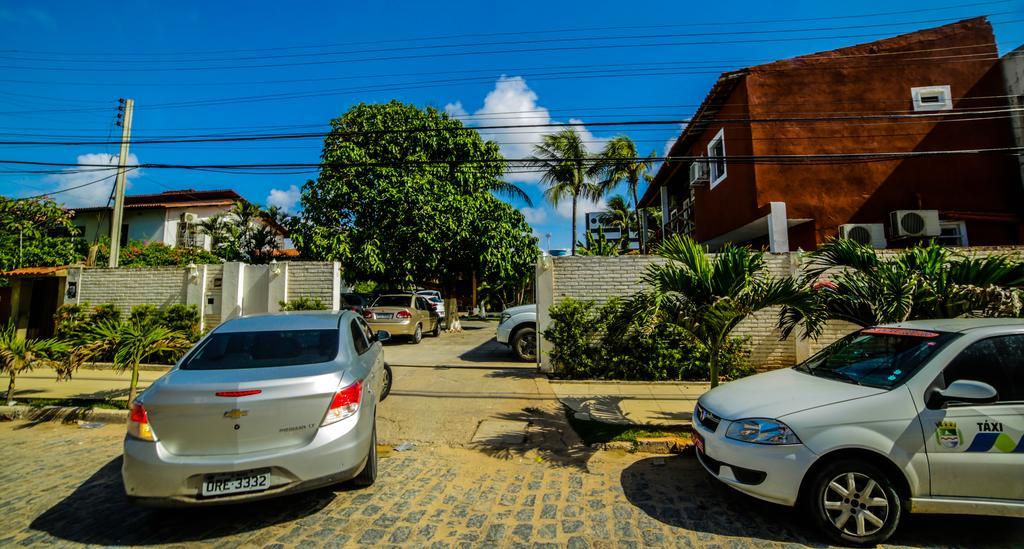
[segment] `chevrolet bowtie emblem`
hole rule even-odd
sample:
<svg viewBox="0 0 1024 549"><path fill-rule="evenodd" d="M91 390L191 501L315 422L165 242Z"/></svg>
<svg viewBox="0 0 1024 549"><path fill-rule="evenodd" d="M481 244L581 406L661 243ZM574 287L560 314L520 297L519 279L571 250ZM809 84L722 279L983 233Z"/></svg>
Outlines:
<svg viewBox="0 0 1024 549"><path fill-rule="evenodd" d="M223 417L237 420L238 419L248 415L248 411L244 410L236 409L231 410L227 411L223 414Z"/></svg>

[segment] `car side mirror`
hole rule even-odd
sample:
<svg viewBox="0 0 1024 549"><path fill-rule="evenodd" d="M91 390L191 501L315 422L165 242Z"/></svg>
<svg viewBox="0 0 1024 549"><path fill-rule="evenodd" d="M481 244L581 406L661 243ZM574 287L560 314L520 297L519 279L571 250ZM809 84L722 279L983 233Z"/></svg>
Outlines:
<svg viewBox="0 0 1024 549"><path fill-rule="evenodd" d="M998 401L998 393L995 388L986 383L972 380L956 380L944 390L935 389L930 397L929 407L942 407L949 403L984 404L992 403Z"/></svg>
<svg viewBox="0 0 1024 549"><path fill-rule="evenodd" d="M375 340L381 342L385 342L389 341L392 337L391 333L385 330L378 330L375 335Z"/></svg>

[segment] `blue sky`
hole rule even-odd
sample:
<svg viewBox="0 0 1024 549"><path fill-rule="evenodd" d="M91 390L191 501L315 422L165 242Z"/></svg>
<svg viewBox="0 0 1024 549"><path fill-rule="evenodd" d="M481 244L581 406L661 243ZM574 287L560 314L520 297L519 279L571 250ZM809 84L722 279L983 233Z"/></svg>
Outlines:
<svg viewBox="0 0 1024 549"><path fill-rule="evenodd" d="M120 132L113 124L117 97L130 97L136 100L135 137L262 132L326 131L328 121L356 102L402 101L445 109L477 125L687 118L721 72L758 63L868 41L973 16L991 13L1001 53L1012 50L1024 40L1024 3L953 0L938 4L870 0L855 3L795 2L729 2L701 4L699 11L678 2L523 1L501 5L476 2L324 2L283 4L279 2L103 2L101 8L78 1L30 2L0 1L0 139L50 139L61 135L103 140ZM233 188L254 202L294 208L300 186L313 174L232 174L146 168L130 176L130 194L186 188L205 189ZM224 164L318 161L321 142L315 139L293 141L139 145L132 148L133 163ZM28 196L80 185L107 175L92 173L25 174L24 167L0 166L0 195ZM0 159L79 163L113 163L115 146L0 146ZM556 209L545 202L533 175L516 175L536 204L524 212L540 237L550 233L552 248L570 246L568 205ZM678 125L621 128L589 127L583 129L593 149L619 132L631 136L644 151L662 152L679 131ZM508 157L525 157L544 130L527 128L486 136L499 141ZM104 204L109 196L111 180L54 196L71 205ZM600 207L585 204L580 212Z"/></svg>

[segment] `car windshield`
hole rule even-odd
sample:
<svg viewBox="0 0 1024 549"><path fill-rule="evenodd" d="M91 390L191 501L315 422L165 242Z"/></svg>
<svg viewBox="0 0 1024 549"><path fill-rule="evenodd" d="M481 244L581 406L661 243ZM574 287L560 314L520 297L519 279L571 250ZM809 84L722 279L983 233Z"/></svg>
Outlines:
<svg viewBox="0 0 1024 549"><path fill-rule="evenodd" d="M219 370L276 367L322 363L334 360L338 354L339 342L338 329L314 330L239 332L214 333L210 335L199 348L188 356L179 367L183 370Z"/></svg>
<svg viewBox="0 0 1024 549"><path fill-rule="evenodd" d="M850 335L836 342L796 367L800 371L819 377L825 377L851 383L888 389L896 386L909 377L950 340L955 338L957 334L929 331L891 328L869 328Z"/></svg>
<svg viewBox="0 0 1024 549"><path fill-rule="evenodd" d="M430 301L434 303L442 303L443 300L439 297L433 296L435 297L430 297L429 300Z"/></svg>
<svg viewBox="0 0 1024 549"><path fill-rule="evenodd" d="M381 296L373 304L374 307L410 307L411 305L412 296L398 295L391 296Z"/></svg>

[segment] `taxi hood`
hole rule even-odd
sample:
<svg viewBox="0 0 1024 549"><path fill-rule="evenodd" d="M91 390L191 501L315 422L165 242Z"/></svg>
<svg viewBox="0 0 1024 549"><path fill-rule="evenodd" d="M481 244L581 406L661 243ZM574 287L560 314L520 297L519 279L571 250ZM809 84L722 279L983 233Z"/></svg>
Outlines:
<svg viewBox="0 0 1024 549"><path fill-rule="evenodd" d="M751 418L762 418L777 419L790 414L827 405L883 393L884 389L869 387L827 378L818 377L790 368L786 368L756 375L729 382L706 393L699 399L700 404L715 415L728 420Z"/></svg>

